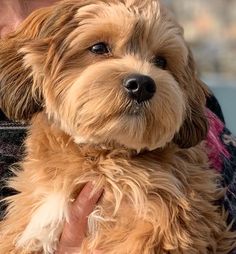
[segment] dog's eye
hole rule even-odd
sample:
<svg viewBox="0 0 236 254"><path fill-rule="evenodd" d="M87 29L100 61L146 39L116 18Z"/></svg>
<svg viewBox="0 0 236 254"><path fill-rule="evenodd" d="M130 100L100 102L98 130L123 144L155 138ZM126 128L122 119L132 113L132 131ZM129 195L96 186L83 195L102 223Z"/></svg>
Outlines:
<svg viewBox="0 0 236 254"><path fill-rule="evenodd" d="M158 56L154 58L153 62L157 67L162 69L166 69L167 65L167 61L166 58L165 58L161 56Z"/></svg>
<svg viewBox="0 0 236 254"><path fill-rule="evenodd" d="M100 55L104 54L108 54L110 51L108 45L106 43L100 42L102 43L98 43L94 45L91 47L90 46L90 51L95 54L100 54Z"/></svg>

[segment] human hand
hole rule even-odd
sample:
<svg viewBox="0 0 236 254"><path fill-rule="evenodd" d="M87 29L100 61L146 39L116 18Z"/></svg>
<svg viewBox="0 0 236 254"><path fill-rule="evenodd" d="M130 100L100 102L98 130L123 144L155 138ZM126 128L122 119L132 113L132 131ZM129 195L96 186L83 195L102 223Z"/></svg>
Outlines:
<svg viewBox="0 0 236 254"><path fill-rule="evenodd" d="M65 223L64 227L56 254L78 254L80 250L81 245L86 235L88 218L89 214L93 211L98 201L102 194L103 190L100 190L92 196L91 195L93 188L93 183L87 183L80 193L76 199L71 205L69 213L69 222ZM92 254L100 254L102 253L97 251Z"/></svg>

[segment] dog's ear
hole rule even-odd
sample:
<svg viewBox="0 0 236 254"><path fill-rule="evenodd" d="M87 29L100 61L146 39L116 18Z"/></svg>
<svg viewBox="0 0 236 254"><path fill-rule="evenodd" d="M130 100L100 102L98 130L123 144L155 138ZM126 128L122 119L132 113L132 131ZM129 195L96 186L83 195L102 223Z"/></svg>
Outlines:
<svg viewBox="0 0 236 254"><path fill-rule="evenodd" d="M39 37L42 29L46 22L51 8L46 8L37 11L34 13L25 21L22 24L16 32L11 34L7 38L0 40L0 107L9 118L13 120L29 120L33 114L41 110L42 106L42 98L39 90L35 89L33 95L32 85L33 87L33 79L31 73L31 69L24 64L24 60L25 54L21 49L37 37Z"/></svg>
<svg viewBox="0 0 236 254"><path fill-rule="evenodd" d="M0 41L0 107L9 118L15 120L30 120L33 114L41 110L43 106L42 89L39 83L40 78L39 77L42 73L43 61L46 61L47 55L47 42L58 34L65 27L70 26L70 22L76 13L80 5L85 5L87 1L78 1L66 0L56 5L40 9L31 14L22 24L17 31L11 34L5 39ZM65 34L61 34L61 38L65 38ZM70 29L74 29L72 25ZM33 75L37 72L37 76Z"/></svg>
<svg viewBox="0 0 236 254"><path fill-rule="evenodd" d="M188 108L187 106L187 111L185 120L179 131L174 138L174 142L181 148L189 148L195 146L203 140L205 139L208 131L208 123L205 112L206 97L208 94L208 90L206 86L203 82L198 79L192 54L189 49L188 64L185 71L183 75L179 80L183 85L186 92L187 102Z"/></svg>
<svg viewBox="0 0 236 254"><path fill-rule="evenodd" d="M17 120L28 120L32 114L40 109L40 103L38 103L33 99L31 94L32 82L32 78L30 75L30 70L25 68L23 64L23 54L18 52L24 42L23 41L16 43L13 41L9 41L5 43L0 43L0 103L0 107L3 111L10 119Z"/></svg>

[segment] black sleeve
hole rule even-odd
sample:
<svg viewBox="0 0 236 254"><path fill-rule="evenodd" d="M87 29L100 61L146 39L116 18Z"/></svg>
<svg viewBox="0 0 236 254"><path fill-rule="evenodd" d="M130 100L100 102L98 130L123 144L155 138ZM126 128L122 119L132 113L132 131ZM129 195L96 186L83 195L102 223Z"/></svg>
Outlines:
<svg viewBox="0 0 236 254"><path fill-rule="evenodd" d="M7 119L1 111L0 114L0 199L6 197L15 193L14 190L5 187L6 180L13 175L10 169L11 165L17 162L22 158L23 150L24 150L23 146L23 142L25 138L27 129L26 127L18 123L14 123L7 120ZM4 214L5 206L3 202L0 202L0 221Z"/></svg>
<svg viewBox="0 0 236 254"><path fill-rule="evenodd" d="M7 121L7 118L4 114L0 108L0 122L3 121Z"/></svg>
<svg viewBox="0 0 236 254"><path fill-rule="evenodd" d="M225 121L221 107L218 101L214 95L212 93L208 98L207 96L207 101L206 105L208 109L209 108L214 114L218 116L221 121L225 124Z"/></svg>

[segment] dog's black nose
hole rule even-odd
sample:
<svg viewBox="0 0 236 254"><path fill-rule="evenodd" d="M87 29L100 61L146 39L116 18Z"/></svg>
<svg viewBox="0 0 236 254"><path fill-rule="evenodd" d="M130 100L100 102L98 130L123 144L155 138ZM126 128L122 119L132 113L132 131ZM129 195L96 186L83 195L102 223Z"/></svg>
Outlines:
<svg viewBox="0 0 236 254"><path fill-rule="evenodd" d="M123 84L125 88L128 92L130 97L135 100L139 103L149 100L153 97L156 91L156 85L154 81L151 77L144 75L134 74L125 79Z"/></svg>

